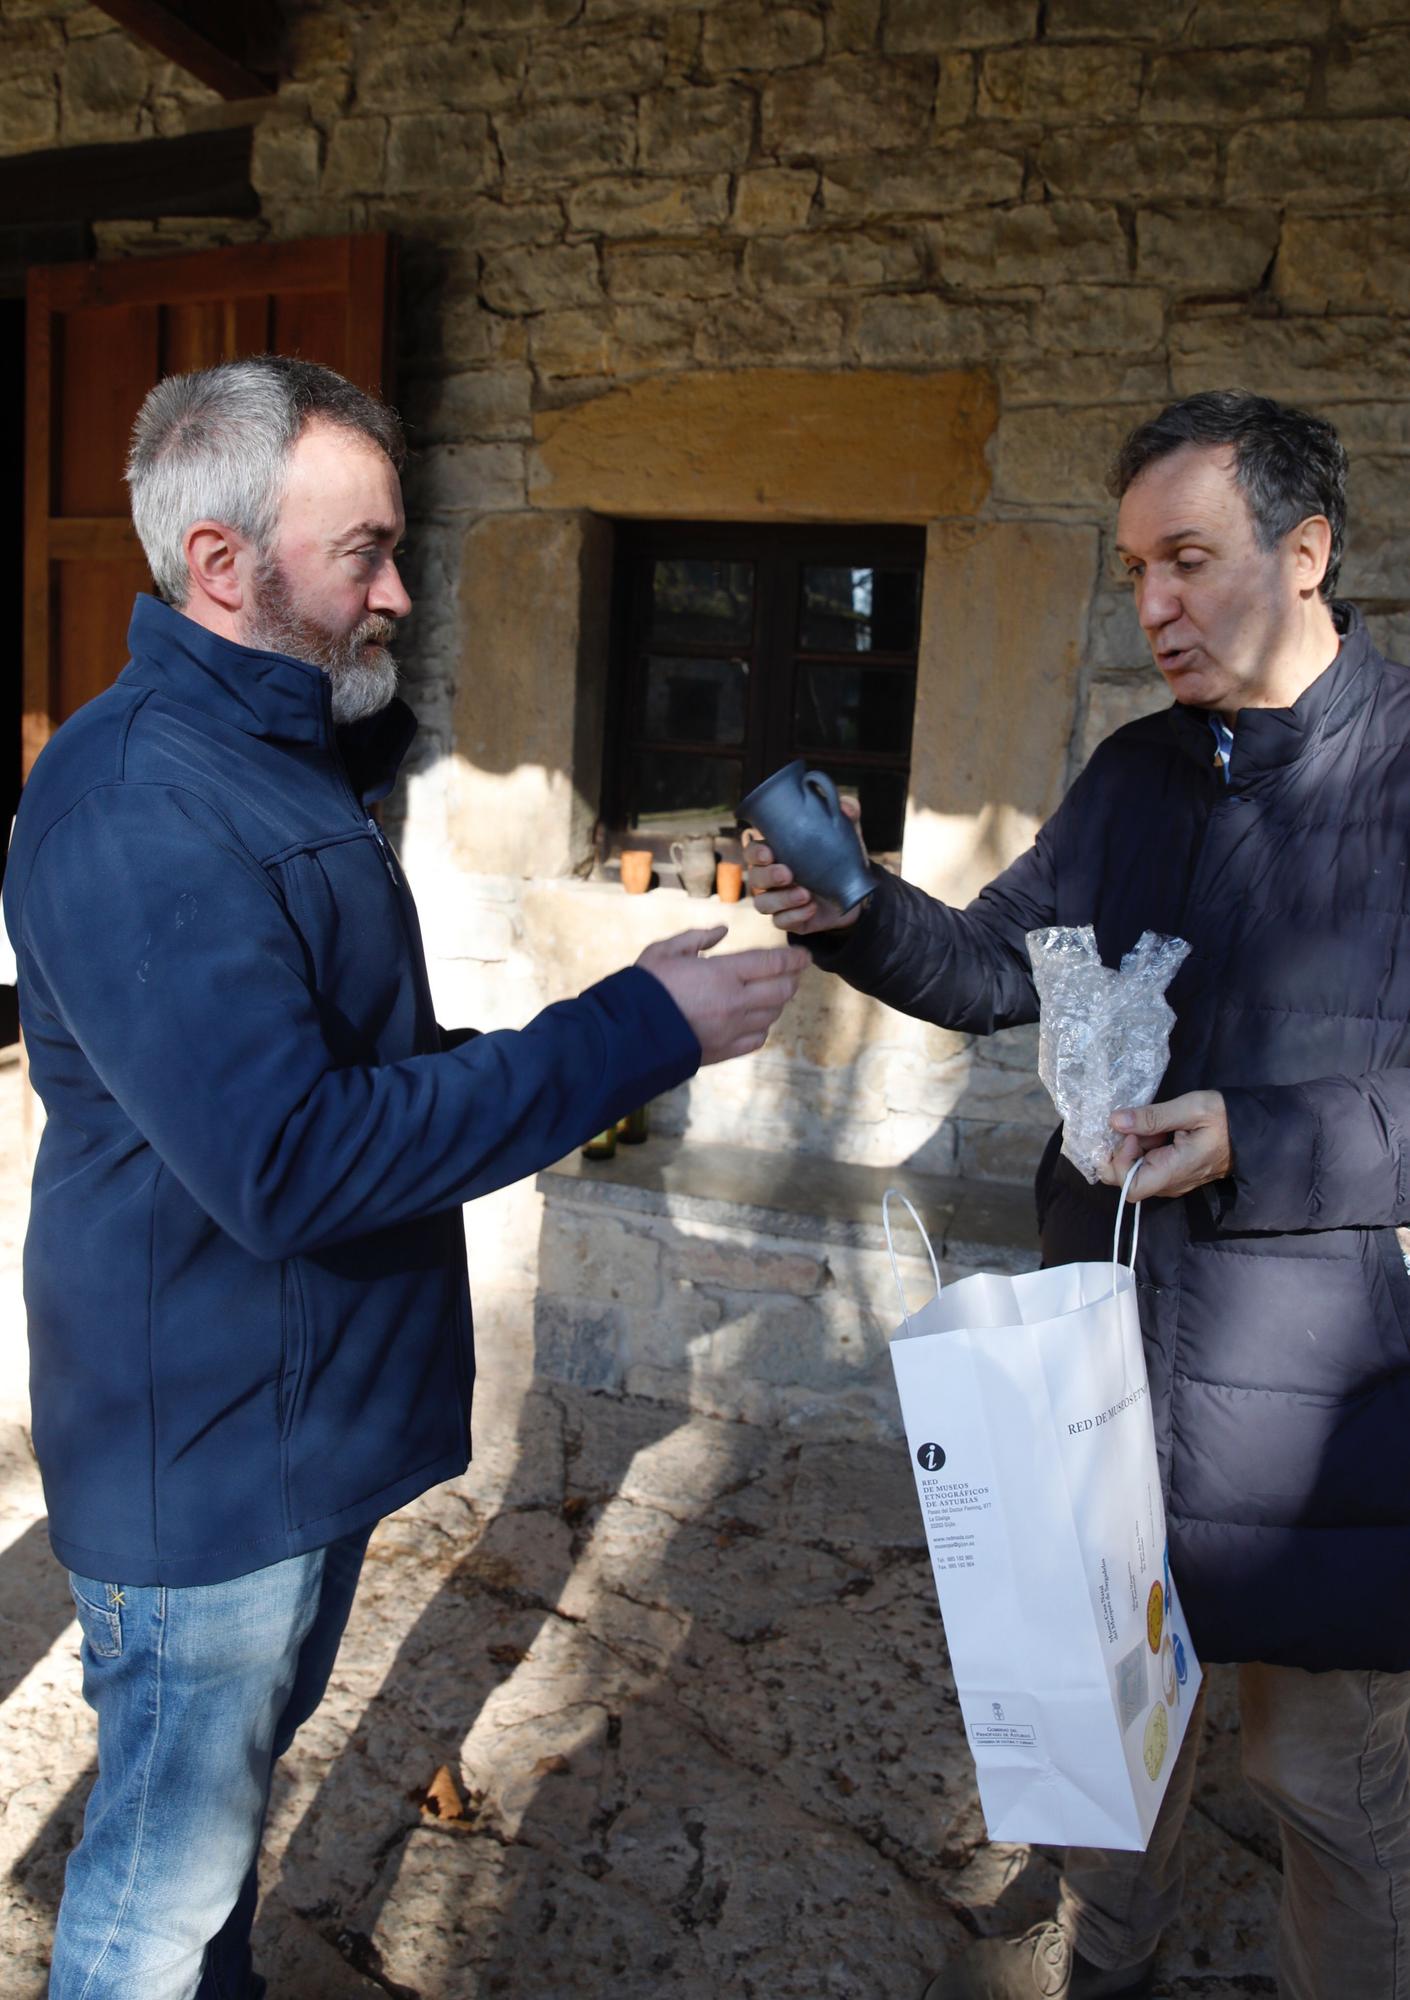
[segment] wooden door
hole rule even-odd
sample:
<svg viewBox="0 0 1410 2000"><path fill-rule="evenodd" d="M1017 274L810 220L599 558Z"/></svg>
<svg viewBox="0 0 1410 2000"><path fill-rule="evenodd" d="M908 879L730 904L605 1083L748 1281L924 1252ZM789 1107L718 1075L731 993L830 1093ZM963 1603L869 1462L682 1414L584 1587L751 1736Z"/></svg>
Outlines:
<svg viewBox="0 0 1410 2000"><path fill-rule="evenodd" d="M223 249L168 258L32 268L27 293L23 773L60 722L114 679L126 659L125 638L133 597L152 583L131 522L123 471L133 418L149 389L163 376L265 351L323 362L365 388L385 392L389 353L390 241L383 234Z"/></svg>

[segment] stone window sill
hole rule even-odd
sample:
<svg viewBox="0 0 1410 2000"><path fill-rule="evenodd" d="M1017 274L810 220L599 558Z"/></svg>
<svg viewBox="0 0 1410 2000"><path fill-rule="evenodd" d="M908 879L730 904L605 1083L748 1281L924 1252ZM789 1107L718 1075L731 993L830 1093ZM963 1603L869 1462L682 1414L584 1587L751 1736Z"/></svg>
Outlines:
<svg viewBox="0 0 1410 2000"><path fill-rule="evenodd" d="M539 1174L535 1185L555 1205L673 1216L777 1237L867 1248L885 1248L881 1216L882 1195L889 1186L908 1197L926 1223L937 1257L960 1266L1013 1270L1030 1269L1038 1263L1032 1193L1025 1187L931 1175L900 1167L876 1167L691 1140L653 1138L644 1145L622 1148L609 1160L590 1161L576 1153ZM901 1210L900 1223L909 1231L909 1219Z"/></svg>

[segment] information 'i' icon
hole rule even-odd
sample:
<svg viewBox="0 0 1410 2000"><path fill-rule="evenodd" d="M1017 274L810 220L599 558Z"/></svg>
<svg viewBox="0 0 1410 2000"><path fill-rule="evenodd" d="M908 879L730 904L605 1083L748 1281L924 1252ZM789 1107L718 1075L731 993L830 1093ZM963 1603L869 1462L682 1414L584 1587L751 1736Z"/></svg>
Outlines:
<svg viewBox="0 0 1410 2000"><path fill-rule="evenodd" d="M917 1452L917 1460L923 1470L933 1473L942 1469L947 1461L945 1451L936 1443L924 1443Z"/></svg>

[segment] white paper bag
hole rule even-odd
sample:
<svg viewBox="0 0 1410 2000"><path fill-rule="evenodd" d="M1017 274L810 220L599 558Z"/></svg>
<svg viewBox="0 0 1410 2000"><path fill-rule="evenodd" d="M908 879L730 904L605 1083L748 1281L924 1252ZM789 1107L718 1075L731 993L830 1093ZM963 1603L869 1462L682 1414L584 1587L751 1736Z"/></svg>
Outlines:
<svg viewBox="0 0 1410 2000"><path fill-rule="evenodd" d="M1129 1177L1120 1204L1112 1262L1073 1264L1016 1276L976 1274L944 1290L926 1237L938 1294L894 1334L891 1352L955 1681L991 1840L1144 1850L1202 1678L1169 1570L1165 1525L1133 1271L1116 1260ZM890 1243L889 1192L883 1210Z"/></svg>

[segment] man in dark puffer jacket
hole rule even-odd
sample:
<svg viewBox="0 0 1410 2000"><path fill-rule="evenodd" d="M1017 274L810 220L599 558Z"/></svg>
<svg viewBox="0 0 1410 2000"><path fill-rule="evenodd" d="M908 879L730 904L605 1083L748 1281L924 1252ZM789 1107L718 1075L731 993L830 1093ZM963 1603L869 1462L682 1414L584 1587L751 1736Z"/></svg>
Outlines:
<svg viewBox="0 0 1410 2000"><path fill-rule="evenodd" d="M1378 655L1355 608L1333 600L1344 526L1345 453L1329 424L1261 398L1220 391L1177 403L1129 436L1115 467L1118 554L1133 582L1139 619L1175 704L1104 741L1030 850L960 912L883 873L865 905L844 920L758 847L750 886L781 928L808 937L819 963L901 1010L964 1032L987 1033L1038 1015L1025 937L1036 926L1093 924L1104 961L1114 965L1145 929L1183 936L1193 947L1169 994L1178 1019L1158 1104L1118 1115L1113 1181L1143 1152L1139 1293L1176 1576L1202 1657L1239 1664L1245 1774L1280 1822L1285 1878L1277 1951L1280 1992L1294 2000L1410 1994L1410 1587L1410 1281L1396 1232L1410 1211L1410 675ZM1192 1793L1200 1730L1190 1729L1146 1855L1069 1852L1058 1919L1018 1940L982 1942L931 1981L926 2000L1082 2000L1147 1991L1157 1939L1181 1898L1179 1835ZM1086 1184L1052 1139L1037 1177L1044 1261L1053 1264L1109 1254L1115 1193Z"/></svg>

